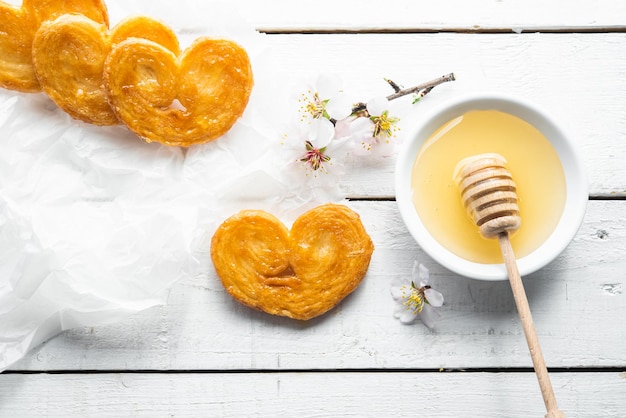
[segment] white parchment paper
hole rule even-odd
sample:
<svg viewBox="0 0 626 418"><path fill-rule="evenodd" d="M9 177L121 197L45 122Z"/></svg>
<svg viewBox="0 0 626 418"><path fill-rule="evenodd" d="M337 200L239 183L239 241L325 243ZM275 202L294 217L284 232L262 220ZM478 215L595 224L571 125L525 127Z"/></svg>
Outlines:
<svg viewBox="0 0 626 418"><path fill-rule="evenodd" d="M279 84L263 35L255 32L227 5L199 0L159 2L108 0L111 26L127 15L142 14L162 19L176 30L184 47L199 35L211 35L238 41L249 52L255 76L255 86L246 112L229 133L214 142L185 149L144 143L123 127L96 127L71 119L42 94L27 94L0 90L0 371L5 370L38 344L69 328L110 323L155 305L166 303L168 291L176 281L207 267L208 240L219 223L232 214L245 208L266 209L289 222L305 210L319 203L341 199L335 189L303 189L281 170L285 162L280 153L280 123L285 117L288 92L283 78Z"/></svg>

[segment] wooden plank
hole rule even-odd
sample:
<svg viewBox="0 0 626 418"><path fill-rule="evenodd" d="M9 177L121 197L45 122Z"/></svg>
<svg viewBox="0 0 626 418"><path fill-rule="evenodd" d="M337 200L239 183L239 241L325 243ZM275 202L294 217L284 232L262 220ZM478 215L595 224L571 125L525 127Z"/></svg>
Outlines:
<svg viewBox="0 0 626 418"><path fill-rule="evenodd" d="M497 31L578 30L614 30L625 28L626 5L618 0L591 2L584 1L556 2L512 0L486 2L478 0L469 1L451 0L424 3L399 0L389 0L382 6L376 2L351 0L338 2L329 0L322 0L306 7L299 3L287 0L275 0L271 2L260 2L252 0L238 0L235 4L240 14L256 28L267 31L317 31L350 30L354 31L373 30L412 30Z"/></svg>
<svg viewBox="0 0 626 418"><path fill-rule="evenodd" d="M277 65L281 70L275 77L286 81L326 72L336 72L344 81L346 91L353 92L356 101L366 101L373 97L392 93L383 78L388 77L407 87L454 71L458 80L438 87L403 118L399 141L408 140L410 133L424 111L462 95L480 92L493 92L522 98L535 103L561 123L579 149L588 173L590 195L613 197L626 195L626 120L623 116L625 107L616 91L626 91L626 34L591 34L566 36L559 34L497 35L446 34L407 34L403 35L309 35L271 36L267 38ZM394 196L394 157L367 158L355 157L350 163L340 186L347 196L363 197ZM304 89L295 83L290 88L299 92Z"/></svg>
<svg viewBox="0 0 626 418"><path fill-rule="evenodd" d="M625 29L626 6L619 0L603 0L595 3L581 0L543 2L539 0L513 0L484 2L480 0L445 0L429 3L400 0L388 0L383 6L372 1L345 0L340 2L329 0L319 0L314 5L286 0L274 0L270 2L260 2L252 0L239 0L226 4L222 2L199 2L195 0L180 0L174 3L161 2L157 5L140 0L107 0L111 22L116 22L126 16L134 14L149 14L175 26L182 21L210 20L214 15L221 15L231 24L237 18L247 22L253 27L266 32L337 31L494 31L516 32L527 31L616 31ZM21 0L8 0L9 3L19 4Z"/></svg>
<svg viewBox="0 0 626 418"><path fill-rule="evenodd" d="M238 17L258 30L271 32L352 31L446 31L497 32L576 31L621 31L625 29L626 4L619 0L605 0L590 2L582 0L568 1L514 0L485 2L480 0L446 0L426 3L401 0L388 0L383 7L371 1L344 0L340 2L329 0L318 0L313 6L287 0L274 0L270 2L260 2L253 0L238 0L227 4L215 1L209 2L199 2L195 0L181 0L175 3L149 4L141 0L107 0L107 5L112 24L131 14L146 14L163 19L167 23L175 25L182 20L191 21L219 14L233 18ZM22 0L6 0L8 4L20 5Z"/></svg>
<svg viewBox="0 0 626 418"><path fill-rule="evenodd" d="M14 365L13 370L195 370L256 370L374 368L379 369L517 367L532 367L508 282L476 281L457 276L440 267L413 242L402 222L394 202L350 202L351 206L360 213L376 247L368 275L361 286L335 309L323 317L305 323L271 316L243 307L226 294L208 262L197 276L178 282L172 290L168 305L146 311L113 325L70 330L51 340ZM625 279L622 273L626 268L626 201L591 201L584 224L571 244L551 265L523 279L548 367L625 367L626 327ZM394 277L409 275L415 258L430 268L432 285L443 293L446 300L440 320L431 331L419 323L407 326L394 319L389 284Z"/></svg>
<svg viewBox="0 0 626 418"><path fill-rule="evenodd" d="M376 373L349 373L139 374L114 373L108 374L70 374L0 375L0 415L8 417L56 416L71 417L158 417L237 416L258 417L389 416L400 417L426 414L431 417L482 416L509 418L543 416L545 412L534 373ZM568 373L551 373L559 407L570 417L619 417L626 409L626 399L623 395L626 385L625 373Z"/></svg>

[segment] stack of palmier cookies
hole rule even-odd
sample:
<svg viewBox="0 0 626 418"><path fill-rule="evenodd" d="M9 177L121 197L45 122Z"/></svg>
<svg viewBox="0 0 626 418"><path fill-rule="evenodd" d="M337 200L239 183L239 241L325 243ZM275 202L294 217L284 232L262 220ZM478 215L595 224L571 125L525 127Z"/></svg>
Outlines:
<svg viewBox="0 0 626 418"><path fill-rule="evenodd" d="M96 125L110 125L123 124L148 143L154 141L173 146L188 146L212 141L227 132L244 112L253 86L253 76L250 61L245 49L231 40L200 37L182 52L174 31L162 22L146 16L127 17L110 29L106 4L101 0L24 0L20 8L0 1L0 87L23 92L44 92L62 109L72 117Z"/></svg>

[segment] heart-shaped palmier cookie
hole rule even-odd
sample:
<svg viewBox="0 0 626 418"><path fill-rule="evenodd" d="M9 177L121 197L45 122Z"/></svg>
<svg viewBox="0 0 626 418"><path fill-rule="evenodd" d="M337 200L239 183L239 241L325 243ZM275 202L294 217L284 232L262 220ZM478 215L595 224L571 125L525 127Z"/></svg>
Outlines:
<svg viewBox="0 0 626 418"><path fill-rule="evenodd" d="M74 118L98 125L112 125L120 123L109 104L103 81L103 73L105 60L114 45L128 38L139 37L156 42L176 54L180 52L178 39L173 30L160 21L144 16L135 16L124 19L109 31L106 25L94 21L80 14L65 14L52 21L43 22L36 34L33 43L33 60L35 72L43 90L58 106Z"/></svg>
<svg viewBox="0 0 626 418"><path fill-rule="evenodd" d="M323 314L334 307L360 284L368 269L374 246L357 213L343 205L328 204L317 207L303 214L295 221L290 230L276 217L264 211L256 210L245 210L229 218L220 225L213 236L211 246L211 255L216 272L228 293L244 305L273 314L301 320L307 320Z"/></svg>
<svg viewBox="0 0 626 418"><path fill-rule="evenodd" d="M108 15L106 6L103 0L24 0L19 8L0 0L0 86L8 89L26 92L37 92L41 90L38 80L34 71L32 60L32 44L35 34L42 23L67 13L79 13L108 26Z"/></svg>
<svg viewBox="0 0 626 418"><path fill-rule="evenodd" d="M247 105L253 84L252 68L246 50L230 40L202 37L197 39L178 56L154 42L135 38L129 39L114 46L106 61L104 73L105 85L111 106L118 117L129 129L148 142L154 141L173 146L188 146L212 141L227 132L242 114Z"/></svg>

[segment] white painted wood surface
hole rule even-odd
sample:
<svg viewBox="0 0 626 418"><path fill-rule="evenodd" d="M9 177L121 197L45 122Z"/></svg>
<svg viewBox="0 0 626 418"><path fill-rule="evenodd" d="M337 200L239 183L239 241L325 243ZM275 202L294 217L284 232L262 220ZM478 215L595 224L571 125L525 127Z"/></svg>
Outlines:
<svg viewBox="0 0 626 418"><path fill-rule="evenodd" d="M0 376L0 416L414 416L420 414L443 417L466 416L513 417L543 416L543 407L508 283L475 281L459 277L438 266L411 240L393 201L393 156L374 161L353 160L340 186L347 197L368 197L376 200L349 202L361 215L376 247L370 270L362 286L329 314L306 324L269 316L240 306L225 293L208 263L200 274L174 285L167 305L150 309L119 323L93 328L72 329L45 343ZM585 221L573 242L552 264L524 280L548 368L558 368L551 374L558 401L568 417L626 417L626 242L626 57L626 3L619 1L499 1L385 2L319 2L305 6L294 1L236 1L240 13L258 29L282 34L267 35L265 39L282 73L292 75L335 71L362 100L388 91L383 76L409 86L454 71L459 80L438 88L414 109L416 119L422 107L435 106L459 94L487 90L528 97L562 121L574 137L585 162L592 197ZM431 271L431 282L446 298L440 321L432 332L418 323L405 327L393 318L389 284L393 277L409 275L414 258L424 262ZM315 34L285 32L380 32ZM404 131L410 131L411 121L405 121Z"/></svg>
<svg viewBox="0 0 626 418"><path fill-rule="evenodd" d="M304 323L266 315L241 306L227 295L208 264L204 274L179 283L172 290L168 305L139 314L124 322L103 327L71 330L50 341L15 367L27 370L126 370L198 369L207 370L263 370L405 368L437 368L532 367L509 285L506 281L493 283L466 279L452 274L437 265L410 239L393 202L353 202L349 205L359 212L376 246L369 272L363 284L335 310L323 317ZM626 325L615 322L610 332L599 324L606 318L626 318L623 290L626 286L626 277L618 272L626 271L626 202L592 201L585 222L574 242L558 259L543 270L525 278L525 285L548 367L610 367L623 365ZM407 327L394 319L389 284L392 277L409 275L415 258L430 268L432 285L443 293L446 299L441 318L432 332L418 323Z"/></svg>
<svg viewBox="0 0 626 418"><path fill-rule="evenodd" d="M423 373L405 372L383 373L361 372L339 373L286 373L252 374L201 374L179 373L154 375L115 373L80 376L72 375L7 375L0 383L0 415L8 417L38 416L44 414L32 405L46 404L45 416L56 417L76 416L121 417L201 417L335 417L339 416L362 417L479 417L512 418L543 417L542 405L534 401L537 385L533 373ZM623 417L626 409L626 396L606 396L623 394L626 378L623 373L567 373L555 374L553 381L560 403L571 418L602 417Z"/></svg>
<svg viewBox="0 0 626 418"><path fill-rule="evenodd" d="M619 0L606 0L592 1L576 0L565 3L558 1L524 0L444 0L435 2L392 0L381 3L369 0L352 0L344 1L322 0L304 7L301 3L285 0L276 0L265 2L246 0L237 2L241 15L257 28L269 31L331 31L338 30L361 31L368 30L379 31L394 30L441 31L524 31L551 30L560 31L583 30L612 30L623 29L626 25L626 4Z"/></svg>

